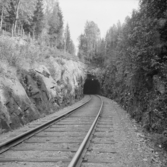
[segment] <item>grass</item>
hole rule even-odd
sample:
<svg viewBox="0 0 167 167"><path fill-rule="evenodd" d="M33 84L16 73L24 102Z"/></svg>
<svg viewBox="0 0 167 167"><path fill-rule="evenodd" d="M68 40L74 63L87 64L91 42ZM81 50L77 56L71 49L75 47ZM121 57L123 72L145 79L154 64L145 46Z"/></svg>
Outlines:
<svg viewBox="0 0 167 167"><path fill-rule="evenodd" d="M36 63L45 62L50 56L60 58L66 59L68 60L79 61L78 57L76 56L71 55L63 51L58 50L58 49L47 46L44 44L29 38L22 39L18 37L12 37L0 35L0 61L6 61L9 65L10 66L17 68L15 69L24 68L25 64L25 63L30 65L30 66ZM3 69L0 69L0 73L2 70Z"/></svg>

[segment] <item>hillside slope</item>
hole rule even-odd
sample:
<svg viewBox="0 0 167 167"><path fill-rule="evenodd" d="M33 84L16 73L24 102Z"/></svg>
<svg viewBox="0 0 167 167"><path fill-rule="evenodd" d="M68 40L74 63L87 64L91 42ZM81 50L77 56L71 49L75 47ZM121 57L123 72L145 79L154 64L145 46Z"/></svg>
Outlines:
<svg viewBox="0 0 167 167"><path fill-rule="evenodd" d="M0 39L0 132L9 131L9 130L17 128L34 120L56 111L60 108L64 106L69 105L82 97L84 78L85 80L84 65L78 61L77 57L61 52L60 51L38 43L29 39L24 40L19 38L14 38L5 36L1 36Z"/></svg>

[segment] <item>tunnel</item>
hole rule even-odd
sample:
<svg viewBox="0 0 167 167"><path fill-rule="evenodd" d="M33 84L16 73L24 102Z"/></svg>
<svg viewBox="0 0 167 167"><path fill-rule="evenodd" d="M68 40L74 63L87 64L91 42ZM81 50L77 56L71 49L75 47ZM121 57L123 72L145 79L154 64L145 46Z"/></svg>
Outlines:
<svg viewBox="0 0 167 167"><path fill-rule="evenodd" d="M85 81L84 88L83 92L85 93L83 94L99 94L100 92L100 84L98 80L95 76L91 74L87 74L87 79Z"/></svg>

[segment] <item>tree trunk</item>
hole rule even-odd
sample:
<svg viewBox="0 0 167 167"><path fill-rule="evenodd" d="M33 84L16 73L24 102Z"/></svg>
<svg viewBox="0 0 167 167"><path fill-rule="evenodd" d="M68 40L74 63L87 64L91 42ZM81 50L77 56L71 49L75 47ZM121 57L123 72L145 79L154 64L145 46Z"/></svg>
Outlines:
<svg viewBox="0 0 167 167"><path fill-rule="evenodd" d="M4 9L4 3L2 7L1 19L0 26L0 30L2 30L3 21Z"/></svg>
<svg viewBox="0 0 167 167"><path fill-rule="evenodd" d="M14 35L14 23L12 26L12 38Z"/></svg>
<svg viewBox="0 0 167 167"><path fill-rule="evenodd" d="M14 34L16 32L17 24L19 17L19 10L20 0L18 0L18 2L16 8L16 16L14 26Z"/></svg>

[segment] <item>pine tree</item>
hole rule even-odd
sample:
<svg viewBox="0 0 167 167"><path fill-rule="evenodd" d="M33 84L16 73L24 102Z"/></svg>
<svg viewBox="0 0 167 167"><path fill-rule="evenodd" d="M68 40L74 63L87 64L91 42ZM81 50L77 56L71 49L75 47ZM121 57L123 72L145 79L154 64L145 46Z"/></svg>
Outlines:
<svg viewBox="0 0 167 167"><path fill-rule="evenodd" d="M70 40L70 44L69 51L67 51L71 54L75 55L75 46L72 40Z"/></svg>
<svg viewBox="0 0 167 167"><path fill-rule="evenodd" d="M38 38L42 31L43 27L43 21L44 17L42 5L43 5L42 2L42 0L38 0L37 2L36 9L34 12L33 21L32 28L33 26L33 33L36 38Z"/></svg>
<svg viewBox="0 0 167 167"><path fill-rule="evenodd" d="M49 28L48 33L50 37L50 45L52 46L56 46L57 48L61 48L63 43L62 39L63 25L63 18L62 13L60 9L59 4L57 1L54 7L48 22Z"/></svg>
<svg viewBox="0 0 167 167"><path fill-rule="evenodd" d="M3 27L4 18L5 12L5 8L8 3L8 0L7 1L5 0L0 0L0 31Z"/></svg>
<svg viewBox="0 0 167 167"><path fill-rule="evenodd" d="M21 0L19 12L19 22L20 26L24 28L24 29L27 33L31 32L32 34L33 30L33 26L32 28L33 22L34 12L36 9L38 0Z"/></svg>
<svg viewBox="0 0 167 167"><path fill-rule="evenodd" d="M82 33L79 37L79 45L78 50L79 48L78 53L78 58L79 56L80 60L85 61L87 57L88 56L86 56L88 51L87 46L88 41L87 40L85 35L83 34Z"/></svg>
<svg viewBox="0 0 167 167"><path fill-rule="evenodd" d="M67 23L64 34L64 50L67 52L71 54L75 54L75 47L73 42L71 38L69 26Z"/></svg>
<svg viewBox="0 0 167 167"><path fill-rule="evenodd" d="M64 50L68 52L70 48L70 42L71 40L69 28L68 24L67 24L65 29L64 36Z"/></svg>
<svg viewBox="0 0 167 167"><path fill-rule="evenodd" d="M16 12L18 8L19 1L13 1L9 0L9 1L6 7L6 12L7 10L6 16L4 16L4 21L6 25L6 27L5 25L7 31L11 32L12 27L15 25L16 25L16 19L17 15L16 17Z"/></svg>

